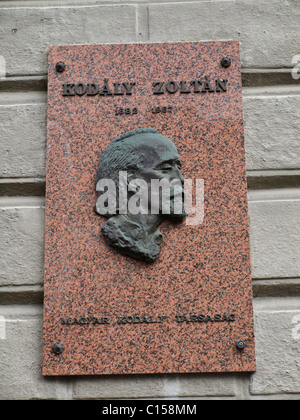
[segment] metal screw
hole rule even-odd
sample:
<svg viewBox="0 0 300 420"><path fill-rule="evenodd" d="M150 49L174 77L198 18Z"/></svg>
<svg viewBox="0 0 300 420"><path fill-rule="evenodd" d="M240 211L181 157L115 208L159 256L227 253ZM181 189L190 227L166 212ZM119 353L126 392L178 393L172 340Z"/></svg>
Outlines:
<svg viewBox="0 0 300 420"><path fill-rule="evenodd" d="M237 349L239 350L243 350L246 346L246 345L245 341L241 340L238 340L236 344Z"/></svg>
<svg viewBox="0 0 300 420"><path fill-rule="evenodd" d="M226 68L230 67L231 63L231 59L227 57L224 57L221 62L221 65Z"/></svg>
<svg viewBox="0 0 300 420"><path fill-rule="evenodd" d="M65 63L61 62L58 62L56 65L56 71L61 73L62 72L64 71L66 66L65 67Z"/></svg>
<svg viewBox="0 0 300 420"><path fill-rule="evenodd" d="M64 350L64 346L59 342L58 342L56 343L52 346L52 348L53 352L57 354L61 354Z"/></svg>

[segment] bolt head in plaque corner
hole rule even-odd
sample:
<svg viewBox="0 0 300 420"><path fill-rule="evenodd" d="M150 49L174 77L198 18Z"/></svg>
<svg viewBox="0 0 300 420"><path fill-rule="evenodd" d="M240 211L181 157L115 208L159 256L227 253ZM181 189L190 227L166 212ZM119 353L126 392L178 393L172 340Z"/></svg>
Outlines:
<svg viewBox="0 0 300 420"><path fill-rule="evenodd" d="M221 65L225 68L229 68L231 66L232 62L230 58L228 57L224 57L221 61Z"/></svg>
<svg viewBox="0 0 300 420"><path fill-rule="evenodd" d="M63 73L65 71L66 67L65 63L63 62L57 62L55 68L57 73Z"/></svg>
<svg viewBox="0 0 300 420"><path fill-rule="evenodd" d="M244 350L246 346L246 342L243 340L238 340L236 343L236 347L239 351L243 351Z"/></svg>
<svg viewBox="0 0 300 420"><path fill-rule="evenodd" d="M52 345L52 352L56 354L57 355L59 355L63 353L64 352L64 348L63 344L59 341Z"/></svg>

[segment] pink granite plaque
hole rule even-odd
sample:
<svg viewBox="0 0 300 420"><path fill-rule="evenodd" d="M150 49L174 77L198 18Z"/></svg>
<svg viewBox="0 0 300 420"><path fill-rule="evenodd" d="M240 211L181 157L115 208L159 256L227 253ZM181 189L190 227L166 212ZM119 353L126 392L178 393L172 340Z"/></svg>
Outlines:
<svg viewBox="0 0 300 420"><path fill-rule="evenodd" d="M241 78L238 41L222 42L197 42L58 46L50 48L49 57L46 205L43 375L85 375L217 372L255 372L255 357L245 161ZM110 144L117 145L113 153L117 153L127 159L126 168L134 168L128 162L140 153L138 162L149 175L147 164L161 159L171 151L180 159L182 166L177 168L178 177L185 177L185 190L192 185L194 213L189 212L186 218L176 222L167 217L150 233L124 215L108 218L97 213L99 172L104 154ZM132 244L129 252L123 234L102 230L104 226L117 227L121 216ZM150 168L166 175L173 169L172 165ZM113 171L114 159L107 167Z"/></svg>

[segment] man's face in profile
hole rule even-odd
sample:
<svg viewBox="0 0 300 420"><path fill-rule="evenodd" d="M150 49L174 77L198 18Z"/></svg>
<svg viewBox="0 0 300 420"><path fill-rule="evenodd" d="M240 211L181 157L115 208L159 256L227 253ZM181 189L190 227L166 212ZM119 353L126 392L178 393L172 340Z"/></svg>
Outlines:
<svg viewBox="0 0 300 420"><path fill-rule="evenodd" d="M183 189L184 179L181 172L181 161L174 143L168 138L159 134L157 129L146 127L124 133L114 139L101 156L96 179L96 189L98 196L95 208L96 212L107 217L108 221L101 229L107 243L121 253L139 259L149 262L155 261L159 255L162 236L158 229L164 218L174 221L182 221L186 216L184 205Z"/></svg>
<svg viewBox="0 0 300 420"><path fill-rule="evenodd" d="M165 217L173 220L182 221L186 216L184 206L181 207L180 212L174 210L174 201L180 193L183 202L183 191L184 179L180 169L182 164L176 148L173 142L168 138L161 136L154 136L150 134L143 145L140 145L139 150L143 153L144 159L143 165L136 174L136 177L145 180L148 185L149 197L148 195L149 204L151 199L153 200L154 195L151 196L151 180L163 180L176 182L177 186L175 190L172 186L170 192L170 214L166 214ZM155 197L158 202L159 212L162 215L162 194L160 190L159 197Z"/></svg>

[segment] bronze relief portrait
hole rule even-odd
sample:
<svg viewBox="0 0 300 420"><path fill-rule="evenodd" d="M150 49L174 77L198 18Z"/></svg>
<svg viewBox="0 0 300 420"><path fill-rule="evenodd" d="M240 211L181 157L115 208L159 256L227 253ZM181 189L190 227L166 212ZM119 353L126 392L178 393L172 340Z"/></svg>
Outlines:
<svg viewBox="0 0 300 420"><path fill-rule="evenodd" d="M140 128L123 134L114 138L101 156L96 177L96 189L98 197L95 207L95 212L109 219L102 229L102 233L107 243L122 254L149 262L155 261L159 255L162 239L162 235L158 229L164 218L176 222L182 222L186 216L183 197L184 178L181 172L181 160L175 145L172 140L162 135L155 128Z"/></svg>

